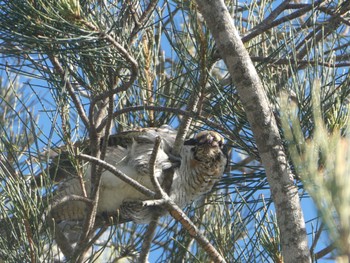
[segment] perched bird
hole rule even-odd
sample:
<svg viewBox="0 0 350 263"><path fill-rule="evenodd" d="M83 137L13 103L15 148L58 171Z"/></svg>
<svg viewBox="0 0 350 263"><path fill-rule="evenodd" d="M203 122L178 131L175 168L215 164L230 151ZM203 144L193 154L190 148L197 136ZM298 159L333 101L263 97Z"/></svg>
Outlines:
<svg viewBox="0 0 350 263"><path fill-rule="evenodd" d="M106 154L105 161L111 164L128 176L150 189L154 190L149 174L150 168L150 159L157 136L161 137L161 144L156 158L154 175L165 190L178 206L184 207L212 189L213 185L221 178L228 160L225 150L224 140L221 135L213 131L201 131L193 138L185 141L178 158L171 155L171 151L176 137L176 131L168 126L164 125L159 128L142 128L110 136ZM152 218L152 214L158 209L138 205L140 201L150 199L107 170L102 172L97 214L109 213L119 211L122 218L126 220L132 220L138 223L148 223ZM53 203L58 203L64 197L68 195L82 195L81 183L74 173L74 169L60 167L59 161L49 169L56 171L58 178L60 172L72 175L71 178L65 179L61 182L55 195ZM64 220L83 220L86 205L81 201L70 201L59 206L51 212L57 223ZM91 167L88 163L85 170L85 188L89 197L91 187Z"/></svg>

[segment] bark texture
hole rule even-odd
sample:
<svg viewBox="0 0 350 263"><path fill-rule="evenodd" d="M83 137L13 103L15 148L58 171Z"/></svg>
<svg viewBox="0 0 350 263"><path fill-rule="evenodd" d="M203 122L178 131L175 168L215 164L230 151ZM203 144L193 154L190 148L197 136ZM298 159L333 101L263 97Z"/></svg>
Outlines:
<svg viewBox="0 0 350 263"><path fill-rule="evenodd" d="M288 166L287 158L283 147L282 142L274 116L263 87L255 68L246 50L236 29L233 24L233 20L230 15L225 5L223 0L196 0L199 8L216 42L217 47L227 67L236 86L241 100L246 112L259 152L261 160L265 168L267 177L270 187L273 200L276 208L277 218L281 236L282 254L285 262L311 262L308 246L304 219L299 200L298 191L293 181L293 176Z"/></svg>

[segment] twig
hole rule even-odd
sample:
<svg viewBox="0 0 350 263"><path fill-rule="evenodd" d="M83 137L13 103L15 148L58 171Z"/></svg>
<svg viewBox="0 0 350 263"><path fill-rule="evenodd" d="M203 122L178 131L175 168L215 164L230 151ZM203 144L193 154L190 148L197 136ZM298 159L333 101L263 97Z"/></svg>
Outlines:
<svg viewBox="0 0 350 263"><path fill-rule="evenodd" d="M89 122L88 118L85 113L85 111L81 103L78 99L75 93L74 94L74 89L72 85L69 81L67 81L65 76L65 72L58 60L56 56L50 55L48 55L50 59L51 62L63 81L64 81L68 92L73 101L73 102L77 109L79 115L83 122L86 127L89 127Z"/></svg>
<svg viewBox="0 0 350 263"><path fill-rule="evenodd" d="M154 192L148 189L134 180L122 173L117 169L113 166L103 160L99 158L84 154L80 154L79 157L80 158L88 161L95 165L98 165L101 169L103 168L109 171L115 175L120 179L132 186L137 190L149 197L154 198ZM81 242L79 242L79 247L82 246L87 239L95 224L97 204L95 200L98 200L97 195L99 192L99 188L100 178L99 176L99 181L95 187L95 195L91 195L94 199L95 210L94 212L94 207L88 212L90 212L86 218L88 225L84 225L83 234L85 234L85 237L81 239ZM77 256L81 252L77 248L76 254ZM81 262L85 259L81 258L79 262ZM84 246L86 250L89 247Z"/></svg>
<svg viewBox="0 0 350 263"><path fill-rule="evenodd" d="M93 112L90 112L89 118L91 123L90 130L90 149L92 150L92 154L97 158L101 160L104 160L107 149L108 139L112 120L113 106L113 94L110 94L108 98L108 105L101 104L101 105L97 119L92 119ZM92 163L91 171L92 169L91 178L92 185L91 198L93 201L93 205L87 214L86 219L84 223L83 234L81 239L81 243L87 241L89 236L93 231L95 223L99 199L99 195L101 180L103 166L98 166L96 169L96 164ZM97 130L95 125L99 125L106 116L107 114L107 120L104 126L105 130L104 139L102 144L102 148L99 147L100 143L100 138ZM90 247L86 246L83 253L84 255ZM79 260L83 260L82 256ZM108 112L106 109L107 106Z"/></svg>
<svg viewBox="0 0 350 263"><path fill-rule="evenodd" d="M298 46L296 46L295 50L299 50L299 48L304 47L297 54L297 59L301 59L305 57L309 50L312 49L311 45L315 46L320 41L324 39L330 34L335 31L336 28L341 24L342 20L342 16L346 14L349 10L350 3L348 2L344 2L334 14L327 22L327 25L321 25L317 27L314 31L310 32Z"/></svg>
<svg viewBox="0 0 350 263"><path fill-rule="evenodd" d="M181 148L184 142L190 127L192 121L192 117L189 115L184 115L183 119L182 119L178 129L178 132L172 150L172 154L177 157L180 153ZM195 112L199 101L200 96L197 92L193 91L190 98L189 102L186 107L186 111L191 112Z"/></svg>
<svg viewBox="0 0 350 263"><path fill-rule="evenodd" d="M152 241L155 235L155 233L158 223L158 216L156 216L156 218L152 220L149 224L146 232L144 236L144 238L141 249L138 261L138 263L147 263L148 261L149 252L151 247Z"/></svg>
<svg viewBox="0 0 350 263"><path fill-rule="evenodd" d="M36 257L36 255L34 251L34 245L32 232L28 221L27 219L23 219L24 227L25 225L26 233L30 249L30 252L31 262L37 262Z"/></svg>
<svg viewBox="0 0 350 263"><path fill-rule="evenodd" d="M322 222L318 230L317 231L312 244L311 243L310 250L312 256L314 254L314 250L322 233L323 231L324 225Z"/></svg>
<svg viewBox="0 0 350 263"><path fill-rule="evenodd" d="M159 216L155 214L154 213L153 218L153 219L150 223L145 234L145 236L138 261L140 263L144 263L148 262L148 258L153 238L154 237L158 222ZM164 195L164 191L155 175L155 168L157 157L161 142L161 138L157 135L155 142L150 159L149 172L151 181L155 189L156 195L156 197L160 197Z"/></svg>
<svg viewBox="0 0 350 263"><path fill-rule="evenodd" d="M334 250L336 249L334 243L331 244L325 248L314 254L315 259L317 260L322 258L333 251Z"/></svg>
<svg viewBox="0 0 350 263"><path fill-rule="evenodd" d="M108 104L107 117L106 122L103 123L107 124L102 126L106 129L105 130L104 137L102 143L101 151L101 155L100 159L104 160L107 149L108 143L108 139L110 134L111 126L113 118L113 103L114 105L113 95L111 94L108 98ZM103 121L101 120L99 123L100 123ZM96 128L97 132L99 131Z"/></svg>
<svg viewBox="0 0 350 263"><path fill-rule="evenodd" d="M109 171L119 178L120 179L132 186L140 192L145 195L151 198L155 197L155 193L129 177L123 173L121 172L112 165L98 158L89 155L83 154L79 154L78 157L82 159L96 164Z"/></svg>
<svg viewBox="0 0 350 263"><path fill-rule="evenodd" d="M211 259L215 262L226 262L225 260L215 248L203 234L201 234L199 230L187 216L172 200L168 200L170 201L166 204L166 207L169 212L172 216L172 217L182 224L183 226L189 233L198 243L208 254Z"/></svg>
<svg viewBox="0 0 350 263"><path fill-rule="evenodd" d="M112 90L113 93L117 93L119 92L126 91L132 84L135 81L138 74L138 64L134 57L131 56L126 49L122 46L111 36L103 32L101 32L101 37L103 37L110 42L113 46L117 48L119 52L121 52L124 57L128 60L131 66L131 75L129 81L122 86L122 87ZM98 96L94 99L99 100Z"/></svg>
<svg viewBox="0 0 350 263"><path fill-rule="evenodd" d="M334 68L335 67L348 67L350 66L350 62L343 62L335 63L336 62L338 61L337 58L341 58L341 56L336 56L334 62L334 63L330 62L326 62L314 60L307 60L297 59L289 58L291 59L283 58L278 58L260 57L252 56L251 59L255 62L259 62L268 63L273 66L274 65L288 65L292 64L294 65L298 65L299 68L303 68L308 65L313 66L321 66Z"/></svg>
<svg viewBox="0 0 350 263"><path fill-rule="evenodd" d="M95 127L94 128L94 132L98 133L102 132L106 125L107 125L108 121L103 121L104 125L102 126L100 125L103 120L107 117L108 117L106 109L106 103L107 105L106 98L104 98L102 99L96 103L96 101L90 105L89 110L89 119L91 126ZM97 110L95 106L97 103ZM110 93L109 98L111 95Z"/></svg>
<svg viewBox="0 0 350 263"><path fill-rule="evenodd" d="M253 28L252 28L250 33L249 33L245 36L242 39L243 42L248 41L256 36L269 29L269 27L271 23L277 17L286 9L290 1L291 0L285 0L268 15L270 16L267 17L261 22Z"/></svg>
<svg viewBox="0 0 350 263"><path fill-rule="evenodd" d="M89 197L91 202L86 212L83 223L83 228L78 242L76 246L73 251L74 253L72 257L77 262L82 262L85 260L80 256L85 254L88 249L86 245L88 243L90 235L93 233L93 228L95 224L95 220L97 212L97 207L99 199L99 195L100 187L101 180L102 168L97 169L96 165L93 162L91 165L91 193ZM100 153L98 147L92 145L98 145L99 139L94 132L95 130L91 124L90 129L90 148L93 154L98 158ZM85 187L84 183L82 186Z"/></svg>
<svg viewBox="0 0 350 263"><path fill-rule="evenodd" d="M285 22L290 21L305 14L307 12L313 9L324 2L324 0L319 0L312 4L303 7L299 10L294 12L293 13L282 17L274 21L270 19L272 18L276 18L274 12L277 10L276 14L280 11L279 8L283 8L285 9L289 6L284 6L285 2L283 2L280 6L275 9L273 13L258 25L251 30L253 32L250 32L243 37L242 38L242 42L247 42L252 39L258 35Z"/></svg>
<svg viewBox="0 0 350 263"><path fill-rule="evenodd" d="M126 49L117 42L113 37L106 33L101 31L99 28L84 20L79 21L93 31L99 34L101 39L105 39L113 45L131 65L131 75L128 82L118 88L112 88L101 94L94 96L90 104L89 119L87 119L84 112L84 124L89 128L90 138L90 149L95 159L103 159L106 151L106 145L104 145L102 150L99 147L100 137L99 132L106 127L110 127L112 118L112 113L111 100L113 103L113 95L117 93L128 89L136 79L138 71L138 65L136 60L128 53ZM91 209L89 209L84 221L84 226L80 241L77 247L75 254L78 255L81 251L82 244L88 240L89 235L90 235L95 224L95 221L99 196L100 187L102 170L102 166L96 167L96 163L94 161L91 166L91 179L92 185L91 198L93 202ZM99 114L96 120L94 113L95 106L99 101L104 101L106 97L109 97L109 111L111 114L107 114L107 121L102 121L106 116ZM108 138L109 134L109 130L105 130L105 138ZM103 113L105 105L103 105L99 113ZM75 94L70 94L71 96L75 96Z"/></svg>
<svg viewBox="0 0 350 263"><path fill-rule="evenodd" d="M164 196L165 192L162 188L157 178L156 178L154 173L155 169L157 155L160 147L161 141L161 140L160 136L156 136L154 147L150 158L150 173L151 181L155 189L156 195L156 197L160 197Z"/></svg>
<svg viewBox="0 0 350 263"><path fill-rule="evenodd" d="M87 253L88 251L91 247L102 235L106 230L107 229L107 225L106 227L105 225L101 227L96 235L92 238L91 239L85 246L85 248L79 257L77 261L80 262L86 262L86 259L88 255Z"/></svg>
<svg viewBox="0 0 350 263"><path fill-rule="evenodd" d="M130 38L129 42L131 45L133 41L139 30L144 23L149 20L149 16L150 17L158 2L158 0L151 0L145 11L142 14L138 22L134 24L136 25L135 26L133 29L131 35L130 33Z"/></svg>
<svg viewBox="0 0 350 263"><path fill-rule="evenodd" d="M207 44L201 26L199 32L200 42L199 40L200 46L200 88L195 87L191 92L188 104L186 106L186 111L191 112L196 112L200 114L204 97L205 90L208 76L207 75L206 55L207 49ZM192 117L189 115L184 115L179 126L176 138L171 153L175 156L179 155L184 142L192 122ZM200 25L199 21L196 22Z"/></svg>
<svg viewBox="0 0 350 263"><path fill-rule="evenodd" d="M107 144L111 125L112 121L113 105L113 93L107 93L108 97L108 103L106 102L106 98L102 98L100 104L99 110L96 115L94 112L95 107L94 102L97 102L95 97L90 106L89 113L90 130L89 128L90 140L90 145L91 155L99 159L104 160L107 149ZM94 201L92 207L88 211L84 221L84 226L79 245L87 242L89 237L93 230L95 223L99 198L100 187L101 181L102 171L102 167L92 163L91 166L91 194L90 198ZM101 149L100 144L101 138L99 133L104 129L104 140ZM77 254L80 253L85 254L90 247L85 246L84 252L77 250ZM107 119L105 120L104 125L100 125L103 119ZM79 261L83 261L83 257L80 257ZM100 128L100 131L97 129Z"/></svg>
<svg viewBox="0 0 350 263"><path fill-rule="evenodd" d="M86 245L89 241L89 237L93 234L93 230L97 213L97 209L99 200L99 196L101 180L101 176L102 168L96 169L93 172L94 165L93 163L91 166L91 179L92 185L91 183L92 190L90 196L92 201L92 205L88 208L84 219L82 232L81 233L80 239L75 250L75 255L80 259L76 262L83 262L84 258L79 256L85 253L88 248ZM93 179L95 174L95 181Z"/></svg>
<svg viewBox="0 0 350 263"><path fill-rule="evenodd" d="M87 245L87 247L89 247L93 245L101 236L108 227L110 225L105 225L101 227L100 228L97 234L91 239Z"/></svg>
<svg viewBox="0 0 350 263"><path fill-rule="evenodd" d="M126 91L132 84L135 81L138 74L138 64L134 57L132 57L126 49L120 44L110 35L102 31L98 28L92 24L84 20L80 21L91 30L94 31L100 35L100 38L105 39L115 47L123 56L130 64L131 67L130 72L131 70L131 75L129 81L127 82L122 86L118 88L113 89L94 97L93 101L91 103L92 107L93 106L99 101L105 98L111 94L115 94L119 92Z"/></svg>

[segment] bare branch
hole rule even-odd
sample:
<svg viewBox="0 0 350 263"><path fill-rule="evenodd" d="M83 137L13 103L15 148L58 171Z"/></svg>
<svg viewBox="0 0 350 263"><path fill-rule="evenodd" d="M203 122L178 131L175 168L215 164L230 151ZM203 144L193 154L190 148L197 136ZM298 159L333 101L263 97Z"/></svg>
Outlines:
<svg viewBox="0 0 350 263"><path fill-rule="evenodd" d="M151 0L144 12L142 14L138 22L134 24L136 25L135 26L131 34L130 33L130 38L129 43L131 44L137 35L138 32L140 28L150 17L156 6L158 2L158 0Z"/></svg>
<svg viewBox="0 0 350 263"><path fill-rule="evenodd" d="M284 0L280 5L273 10L267 18L266 18L256 26L252 29L249 31L252 31L245 35L247 36L242 37L242 41L245 42L249 41L250 40L256 36L267 30L272 27L271 24L275 18L279 16L287 7L289 4L290 0Z"/></svg>
<svg viewBox="0 0 350 263"><path fill-rule="evenodd" d="M155 193L129 177L121 172L112 165L98 158L89 155L83 154L79 154L78 157L82 159L96 164L109 171L119 178L120 179L132 186L140 192L145 195L151 198L155 197Z"/></svg>
<svg viewBox="0 0 350 263"><path fill-rule="evenodd" d="M344 55L345 56L336 56L334 62L329 62L310 60L297 60L293 59L279 58L275 59L266 57L259 57L253 56L251 57L252 61L256 62L260 62L267 63L271 65L289 65L291 64L298 65L298 69L303 68L305 68L305 66L321 66L333 68L336 67L348 67L350 66L350 62L338 62L337 64L337 59L347 59L348 56Z"/></svg>
<svg viewBox="0 0 350 263"><path fill-rule="evenodd" d="M296 48L296 50L299 50L302 46L303 48L299 51L297 51L297 59L303 59L308 53L308 51L320 41L326 37L333 32L340 25L343 20L343 16L349 11L350 6L350 2L344 2L335 12L333 16L327 21L326 25L322 25L318 26L315 30L309 33L305 38Z"/></svg>
<svg viewBox="0 0 350 263"><path fill-rule="evenodd" d="M242 42L247 42L257 36L268 30L277 26L285 22L290 21L294 19L303 15L309 11L315 8L319 5L326 1L322 0L316 1L312 4L304 5L299 10L294 12L291 14L282 17L276 20L274 20L279 14L289 7L289 0L281 3L267 18L251 30L252 31L246 34L246 35L242 37Z"/></svg>
<svg viewBox="0 0 350 263"><path fill-rule="evenodd" d="M310 247L311 256L312 255L314 254L314 250L324 229L324 226L322 222L321 224L315 235L314 239L313 237L313 242Z"/></svg>
<svg viewBox="0 0 350 263"><path fill-rule="evenodd" d="M158 221L155 217L149 224L146 233L145 233L140 254L138 261L140 263L146 263L148 262L149 252L151 248L152 241L155 235L156 230L158 223Z"/></svg>
<svg viewBox="0 0 350 263"><path fill-rule="evenodd" d="M178 132L175 141L174 146L172 149L172 154L176 156L179 155L181 148L189 130L192 121L192 117L189 115L184 115L183 119L182 120L178 129ZM196 110L199 99L198 93L197 95L196 92L192 92L190 100L186 108L186 111L193 112Z"/></svg>
<svg viewBox="0 0 350 263"><path fill-rule="evenodd" d="M175 219L183 225L183 226L188 232L198 243L208 254L213 261L216 262L226 262L225 260L215 248L204 235L202 235L200 231L192 222L187 216L174 202L170 200L166 205L166 207L171 215Z"/></svg>
<svg viewBox="0 0 350 263"><path fill-rule="evenodd" d="M334 244L332 244L328 246L318 252L314 254L315 259L317 260L322 258L328 254L335 250L335 248Z"/></svg>
<svg viewBox="0 0 350 263"><path fill-rule="evenodd" d="M31 227L30 229L30 225L27 219L23 219L23 223L25 226L27 238L29 243L30 249L31 262L37 262L37 260L34 251L34 247L35 245L33 241Z"/></svg>
<svg viewBox="0 0 350 263"><path fill-rule="evenodd" d="M156 178L154 173L155 169L156 160L159 149L161 142L161 138L158 136L157 135L150 159L150 173L151 181L154 187L155 187L156 197L158 196L161 197L165 195L166 194L164 190L162 188L157 178Z"/></svg>

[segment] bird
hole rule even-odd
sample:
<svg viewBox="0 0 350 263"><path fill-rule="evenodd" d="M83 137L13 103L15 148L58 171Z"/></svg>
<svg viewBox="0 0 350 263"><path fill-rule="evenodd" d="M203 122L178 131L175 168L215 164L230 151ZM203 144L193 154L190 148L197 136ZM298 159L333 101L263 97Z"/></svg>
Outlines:
<svg viewBox="0 0 350 263"><path fill-rule="evenodd" d="M223 138L218 132L206 130L198 132L193 138L185 140L179 155L174 157L172 153L177 131L166 124L160 127L139 128L109 136L108 144L104 161L110 164L123 173L151 190L155 190L150 177L150 160L157 137L161 139L160 147L155 162L154 176L169 196L179 207L183 208L211 190L215 183L219 181L223 175L228 162L227 150ZM97 215L112 213L119 211L120 217L126 221L130 220L142 224L150 223L156 212L160 215L167 214L165 210L155 207L145 207L139 203L149 198L107 170L102 171L99 198L97 206ZM53 198L52 204L58 204L65 196L74 195L83 195L81 183L74 169L67 164L67 160L62 157L59 161L55 161L49 170L56 173L59 178L65 177L69 174L68 178L63 179L59 184ZM52 212L52 216L57 223L66 220L83 220L87 204L81 201L70 201L57 206ZM85 188L89 197L91 189L91 166L88 162L84 167L85 178L84 176ZM64 176L58 174L64 172ZM63 163L61 168L60 163Z"/></svg>

